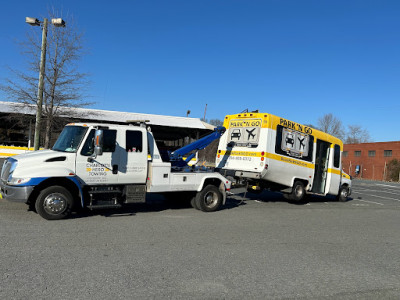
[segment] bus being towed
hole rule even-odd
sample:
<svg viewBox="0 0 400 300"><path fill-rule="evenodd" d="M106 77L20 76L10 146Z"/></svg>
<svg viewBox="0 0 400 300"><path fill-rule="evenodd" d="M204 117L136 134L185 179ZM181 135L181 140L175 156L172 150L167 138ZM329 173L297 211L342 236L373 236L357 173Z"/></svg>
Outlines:
<svg viewBox="0 0 400 300"><path fill-rule="evenodd" d="M295 201L302 201L307 194L325 195L334 195L340 201L346 201L351 192L351 177L342 171L341 157L343 149L343 143L340 139L315 129L271 114L255 112L227 115L224 120L225 134L220 138L216 160L216 168L221 174L231 178L237 182L246 183L248 190L256 192L268 189L282 192L287 199Z"/></svg>

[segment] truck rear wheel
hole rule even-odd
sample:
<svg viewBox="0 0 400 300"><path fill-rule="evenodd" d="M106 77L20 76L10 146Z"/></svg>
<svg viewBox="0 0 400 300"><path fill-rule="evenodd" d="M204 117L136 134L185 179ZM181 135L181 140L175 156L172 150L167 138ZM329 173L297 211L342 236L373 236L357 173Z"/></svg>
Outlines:
<svg viewBox="0 0 400 300"><path fill-rule="evenodd" d="M213 185L208 185L204 187L202 191L198 192L195 199L196 204L194 205L200 210L206 212L211 212L219 210L221 208L223 200L223 196L219 189L215 186Z"/></svg>
<svg viewBox="0 0 400 300"><path fill-rule="evenodd" d="M42 190L36 200L35 206L37 213L45 219L50 220L57 220L62 219L68 217L71 213L72 208L73 204L73 197L68 190L61 186L51 186Z"/></svg>

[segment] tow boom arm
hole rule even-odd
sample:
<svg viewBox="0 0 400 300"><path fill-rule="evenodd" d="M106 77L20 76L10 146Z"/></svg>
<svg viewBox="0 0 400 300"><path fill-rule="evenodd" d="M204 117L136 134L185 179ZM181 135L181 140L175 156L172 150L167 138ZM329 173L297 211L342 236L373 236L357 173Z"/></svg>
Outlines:
<svg viewBox="0 0 400 300"><path fill-rule="evenodd" d="M218 126L214 131L214 132L190 144L176 150L169 154L172 165L178 167L182 167L187 166L188 162L193 158L198 151L203 149L209 145L212 142L217 139L219 139L226 130L224 126ZM195 151L184 160L183 161L183 156L193 151Z"/></svg>

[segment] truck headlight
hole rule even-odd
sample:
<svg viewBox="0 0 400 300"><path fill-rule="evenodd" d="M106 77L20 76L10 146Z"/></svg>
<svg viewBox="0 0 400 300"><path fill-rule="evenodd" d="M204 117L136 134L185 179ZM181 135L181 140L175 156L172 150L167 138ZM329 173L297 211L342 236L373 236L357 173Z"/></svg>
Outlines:
<svg viewBox="0 0 400 300"><path fill-rule="evenodd" d="M7 184L12 185L20 185L26 183L30 180L32 179L30 178L19 178L10 176L7 182Z"/></svg>

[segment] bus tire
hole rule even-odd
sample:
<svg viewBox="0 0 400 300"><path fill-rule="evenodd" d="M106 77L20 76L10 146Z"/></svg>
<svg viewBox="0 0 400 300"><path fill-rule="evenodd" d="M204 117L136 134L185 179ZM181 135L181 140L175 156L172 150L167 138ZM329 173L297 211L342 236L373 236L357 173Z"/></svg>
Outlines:
<svg viewBox="0 0 400 300"><path fill-rule="evenodd" d="M305 189L304 184L300 181L295 181L294 185L293 186L292 191L289 195L290 200L297 202L300 202L305 199L306 192Z"/></svg>
<svg viewBox="0 0 400 300"><path fill-rule="evenodd" d="M216 186L212 185L207 185L201 191L197 193L195 199L196 205L198 209L204 212L211 212L219 210L221 208L223 200L223 196L219 189Z"/></svg>
<svg viewBox="0 0 400 300"><path fill-rule="evenodd" d="M339 194L337 196L337 200L341 202L345 202L347 201L348 193L349 195L349 190L347 186L343 185L342 185L339 190Z"/></svg>
<svg viewBox="0 0 400 300"><path fill-rule="evenodd" d="M71 212L73 205L73 197L69 191L65 188L61 186L51 186L44 189L40 192L35 204L35 208L38 214L45 219L50 220L57 220L65 218L69 216Z"/></svg>

